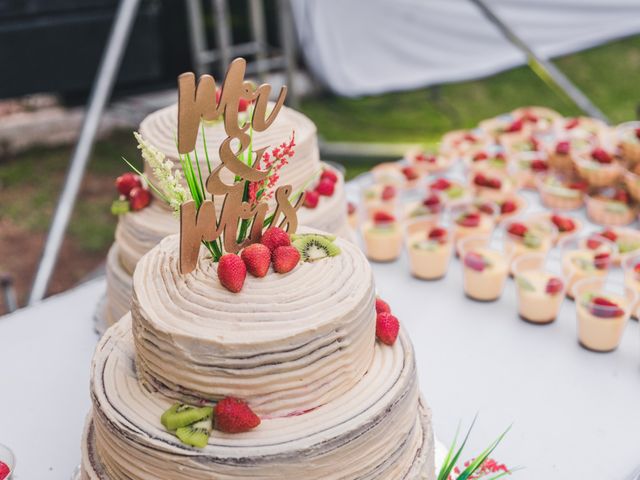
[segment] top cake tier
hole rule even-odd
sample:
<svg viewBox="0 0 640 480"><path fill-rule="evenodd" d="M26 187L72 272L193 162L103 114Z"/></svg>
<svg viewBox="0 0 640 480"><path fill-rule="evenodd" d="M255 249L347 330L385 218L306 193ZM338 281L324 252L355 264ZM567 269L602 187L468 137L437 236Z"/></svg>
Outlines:
<svg viewBox="0 0 640 480"><path fill-rule="evenodd" d="M253 150L269 146L268 151L290 140L291 136L295 131L295 153L288 163L280 172L280 184L291 184L295 191L304 186L321 169L316 128L312 121L304 115L290 108L283 106L274 123L266 131L253 133ZM152 145L175 163L176 168L180 169L179 157L176 144L177 133L178 105L174 104L150 114L140 124L140 134ZM220 161L218 148L227 137L222 120L205 124L206 145L212 167L219 165ZM204 173L207 167L203 140L201 132L197 139L195 150ZM148 176L152 175L148 165L144 165Z"/></svg>
<svg viewBox="0 0 640 480"><path fill-rule="evenodd" d="M261 417L293 415L313 409L345 393L359 381L370 366L375 344L375 292L370 266L359 249L348 241L336 240L343 253L311 263L302 263L293 271L284 275L271 272L261 279L248 276L242 291L235 294L221 286L216 273L217 265L208 258L203 247L197 269L186 275L179 274L178 235L168 237L141 259L135 270L132 311L134 340L140 378L145 386L187 403L216 400L226 396L242 397Z"/></svg>

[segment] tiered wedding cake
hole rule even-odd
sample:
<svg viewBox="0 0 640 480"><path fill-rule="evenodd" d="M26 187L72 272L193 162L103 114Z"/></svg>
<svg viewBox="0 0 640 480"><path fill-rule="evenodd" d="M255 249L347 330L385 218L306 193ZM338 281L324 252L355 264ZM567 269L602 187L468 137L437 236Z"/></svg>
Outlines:
<svg viewBox="0 0 640 480"><path fill-rule="evenodd" d="M108 254L106 267L107 279L107 295L98 312L102 324L111 325L120 319L129 310L132 287L132 274L141 257L168 235L178 233L179 221L166 203L156 197L149 207L120 216L113 245ZM295 155L280 172L280 182L292 185L296 191L315 179L320 171L332 168L320 161L315 125L304 115L292 109L283 107L275 122L267 131L254 133L254 143L259 146L276 146L285 141L295 132ZM347 218L347 209L342 174L336 172L339 178L332 196L322 196L315 209L303 207L297 212L301 224L349 238L350 234ZM176 146L178 108L176 104L150 114L140 125L140 133L144 139L161 152L180 169L180 161ZM217 147L226 136L222 121L205 126L206 142L212 166L217 166L220 162ZM206 170L204 145L200 135L195 147L202 170ZM152 170L145 163L145 172L150 179L154 179Z"/></svg>
<svg viewBox="0 0 640 480"><path fill-rule="evenodd" d="M290 110L280 110L286 90L282 90L277 104L266 114L267 85L255 89L243 81L245 62L240 59L232 62L215 108L224 114L226 136L217 140L223 164L204 177L185 164L192 199L180 201L180 235L168 235L140 259L134 271L131 311L105 333L96 351L91 372L92 412L88 419L82 445L82 480L259 480L271 479L340 480L434 480L434 443L429 409L420 397L412 345L385 303L376 299L372 271L361 250L350 242L317 230L297 229L300 204L309 197L293 193L293 185L304 181L306 169L318 163L313 125L299 137L313 161L292 160L288 175L280 185L270 181L279 177L241 152L251 150L249 128L270 133L265 141L277 144L290 132L276 129L272 121L280 112L285 119L299 116ZM143 123L142 133L159 146L172 129L170 116L178 116L178 149L190 152L200 120L215 116L209 98L215 94L213 78L203 80L194 97L193 77L180 76L180 109L163 110ZM239 99L255 102L255 113L248 122L238 123ZM339 182L331 173L322 181ZM295 125L305 125L302 116Z"/></svg>
<svg viewBox="0 0 640 480"><path fill-rule="evenodd" d="M302 263L286 276L271 272L264 278L248 277L241 293L233 294L219 284L216 273L217 265L204 258L204 248L196 270L184 276L178 272L178 236L168 237L140 260L134 276L134 296L132 313L106 332L97 349L92 369L91 394L94 406L83 440L83 480L293 479L318 480L339 479L434 479L434 446L429 410L420 397L412 345L403 331L392 347L375 341L374 285L370 265L357 247L345 240L335 240L342 253L313 263ZM193 404L198 399L217 398L232 394L245 400L263 420L257 429L237 435L213 431L206 447L200 451L186 446L161 426L160 417L176 400Z"/></svg>

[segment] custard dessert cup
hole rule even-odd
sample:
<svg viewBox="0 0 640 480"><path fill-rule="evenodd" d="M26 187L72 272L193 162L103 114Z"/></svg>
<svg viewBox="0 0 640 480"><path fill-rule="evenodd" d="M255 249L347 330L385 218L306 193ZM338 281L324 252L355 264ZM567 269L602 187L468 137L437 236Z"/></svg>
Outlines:
<svg viewBox="0 0 640 480"><path fill-rule="evenodd" d="M500 250L491 246L491 239L487 236L470 236L460 241L459 245L463 271L463 286L465 294L473 300L489 302L497 300L502 294L508 274L508 263L503 254Z"/></svg>
<svg viewBox="0 0 640 480"><path fill-rule="evenodd" d="M579 280L592 277L605 277L608 273L613 264L613 259L617 254L618 250L616 245L608 239L598 235L593 234L589 235L568 237L559 242L559 248L561 253L562 275L566 283L566 290L568 298L573 298L573 287Z"/></svg>
<svg viewBox="0 0 640 480"><path fill-rule="evenodd" d="M519 316L524 320L532 323L545 324L552 322L556 319L565 295L565 283L559 275L550 271L546 264L546 255L534 253L521 256L513 263L513 270L516 286Z"/></svg>
<svg viewBox="0 0 640 480"><path fill-rule="evenodd" d="M418 278L428 280L435 280L445 276L449 265L453 250L453 242L449 231L431 218L417 218L406 225L406 245L412 274Z"/></svg>
<svg viewBox="0 0 640 480"><path fill-rule="evenodd" d="M382 212L373 216L373 220L365 222L362 228L362 233L366 255L370 260L378 262L388 262L396 260L400 255L402 247L403 235L402 227L395 217Z"/></svg>

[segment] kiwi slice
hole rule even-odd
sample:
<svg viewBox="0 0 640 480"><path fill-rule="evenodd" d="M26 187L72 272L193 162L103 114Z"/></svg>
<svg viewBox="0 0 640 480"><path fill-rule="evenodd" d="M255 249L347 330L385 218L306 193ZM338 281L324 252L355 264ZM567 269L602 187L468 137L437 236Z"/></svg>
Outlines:
<svg viewBox="0 0 640 480"><path fill-rule="evenodd" d="M213 410L213 407L195 407L179 403L175 403L171 408L164 412L161 418L161 422L168 431L175 431L180 428L188 426L207 418L211 418Z"/></svg>
<svg viewBox="0 0 640 480"><path fill-rule="evenodd" d="M311 262L319 260L323 258L336 256L341 253L340 248L325 236L313 234L305 235L293 241L293 245L299 250L302 260L306 262Z"/></svg>
<svg viewBox="0 0 640 480"><path fill-rule="evenodd" d="M212 429L212 417L209 416L193 424L178 428L175 433L179 440L183 443L187 445L199 448L204 448L208 443L209 436Z"/></svg>
<svg viewBox="0 0 640 480"><path fill-rule="evenodd" d="M334 242L335 241L337 237L335 235L327 234L291 234L290 237L292 242L303 239L310 236L321 237L326 239L330 242Z"/></svg>

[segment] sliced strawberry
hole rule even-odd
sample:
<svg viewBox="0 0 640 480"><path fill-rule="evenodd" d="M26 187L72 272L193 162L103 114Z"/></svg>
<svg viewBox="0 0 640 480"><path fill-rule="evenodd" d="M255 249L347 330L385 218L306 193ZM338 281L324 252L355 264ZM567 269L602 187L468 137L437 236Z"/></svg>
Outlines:
<svg viewBox="0 0 640 480"><path fill-rule="evenodd" d="M445 178L440 178L430 184L430 188L434 190L443 191L448 189L453 185L450 181Z"/></svg>
<svg viewBox="0 0 640 480"><path fill-rule="evenodd" d="M619 305L612 301L604 297L595 297L591 299L590 310L593 315L602 318L614 318L619 317L624 315L624 311Z"/></svg>
<svg viewBox="0 0 640 480"><path fill-rule="evenodd" d="M563 233L573 231L576 227L575 223L570 217L565 217L555 214L551 216L551 220L557 228L559 232Z"/></svg>
<svg viewBox="0 0 640 480"><path fill-rule="evenodd" d="M502 183L500 179L494 178L488 178L486 185L487 188L495 189L497 190L501 188L502 187Z"/></svg>
<svg viewBox="0 0 640 480"><path fill-rule="evenodd" d="M387 212L383 211L376 211L373 216L373 221L375 225L387 225L396 221L395 216Z"/></svg>
<svg viewBox="0 0 640 480"><path fill-rule="evenodd" d="M473 162L484 161L482 160L487 160L489 157L487 153L483 151L479 151L472 157Z"/></svg>
<svg viewBox="0 0 640 480"><path fill-rule="evenodd" d="M475 271L482 272L486 267L486 263L484 259L480 254L473 252L468 252L464 257L464 265L469 268Z"/></svg>
<svg viewBox="0 0 640 480"><path fill-rule="evenodd" d="M0 480L4 480L8 478L11 473L11 472L7 464L1 461L0 462Z"/></svg>
<svg viewBox="0 0 640 480"><path fill-rule="evenodd" d="M556 154L561 155L568 155L570 151L570 142L568 141L561 141L556 144L555 150Z"/></svg>
<svg viewBox="0 0 640 480"><path fill-rule="evenodd" d="M636 128L634 132L636 137L636 138L640 139L640 128Z"/></svg>
<svg viewBox="0 0 640 480"><path fill-rule="evenodd" d="M474 213L467 213L463 214L456 219L456 223L461 226L469 228L474 228L480 225L481 218L479 213L472 212Z"/></svg>
<svg viewBox="0 0 640 480"><path fill-rule="evenodd" d="M537 173L539 173L547 171L549 167L547 162L543 160L539 159L534 159L536 160L531 161L530 166L531 170Z"/></svg>
<svg viewBox="0 0 640 480"><path fill-rule="evenodd" d="M433 207L438 205L442 202L441 201L437 194L432 194L428 196L422 202L424 206L429 207Z"/></svg>
<svg viewBox="0 0 640 480"><path fill-rule="evenodd" d="M395 187L390 185L386 185L385 187L384 185L381 195L381 199L384 201L388 201L394 199L396 196L397 192Z"/></svg>
<svg viewBox="0 0 640 480"><path fill-rule="evenodd" d="M578 118L571 118L573 119L568 119L565 124L565 128L566 130L570 130L578 126L580 122L580 119Z"/></svg>
<svg viewBox="0 0 640 480"><path fill-rule="evenodd" d="M502 203L500 207L501 211L501 214L507 214L512 213L517 210L517 205L515 201L511 200L507 200Z"/></svg>
<svg viewBox="0 0 640 480"><path fill-rule="evenodd" d="M524 238L524 237L528 231L528 227L527 226L523 224L518 222L515 222L510 224L507 230L508 233L512 235Z"/></svg>
<svg viewBox="0 0 640 480"><path fill-rule="evenodd" d="M386 312L382 312L377 315L376 322L376 337L383 343L390 346L394 344L397 338L399 332L400 326L398 319L390 313Z"/></svg>
<svg viewBox="0 0 640 480"><path fill-rule="evenodd" d="M603 270L608 268L611 262L610 254L608 252L605 252L597 254L594 257L594 266L598 269Z"/></svg>
<svg viewBox="0 0 640 480"><path fill-rule="evenodd" d="M471 133L465 133L463 139L468 142L473 143L474 143L477 141L477 137Z"/></svg>
<svg viewBox="0 0 640 480"><path fill-rule="evenodd" d="M487 186L487 182L488 180L486 176L482 173L479 173L474 176L473 183L478 186L484 187Z"/></svg>
<svg viewBox="0 0 640 480"><path fill-rule="evenodd" d="M348 202L347 205L347 211L348 215L351 215L355 213L357 209L355 204L352 202Z"/></svg>
<svg viewBox="0 0 640 480"><path fill-rule="evenodd" d="M446 229L440 227L436 227L432 229L431 230L428 235L428 239L431 240L437 241L437 242L442 244L446 243L447 239L447 234L448 234Z"/></svg>
<svg viewBox="0 0 640 480"><path fill-rule="evenodd" d="M482 213L486 214L487 215L492 215L495 213L494 209L491 204L487 203L481 203L477 205L478 210Z"/></svg>
<svg viewBox="0 0 640 480"><path fill-rule="evenodd" d="M580 181L575 181L568 184L568 188L574 190L578 190L584 192L588 189L588 185L586 182Z"/></svg>
<svg viewBox="0 0 640 480"><path fill-rule="evenodd" d="M640 263L637 263L634 267L633 269L635 274L640 274Z"/></svg>
<svg viewBox="0 0 640 480"><path fill-rule="evenodd" d="M550 295L555 295L559 293L563 290L564 285L561 279L556 277L551 277L548 281L545 288L545 292Z"/></svg>
<svg viewBox="0 0 640 480"><path fill-rule="evenodd" d="M415 180L419 178L419 175L416 169L410 166L405 166L401 170L407 181L410 181Z"/></svg>
<svg viewBox="0 0 640 480"><path fill-rule="evenodd" d="M616 189L613 195L612 199L615 201L623 203L628 204L630 200L628 193L625 190L621 189Z"/></svg>
<svg viewBox="0 0 640 480"><path fill-rule="evenodd" d="M597 147L591 151L591 157L598 162L602 164L610 164L613 162L613 158L607 151L600 147Z"/></svg>
<svg viewBox="0 0 640 480"><path fill-rule="evenodd" d="M539 119L537 115L530 111L526 111L522 116L522 120L526 122L533 123L537 123Z"/></svg>
<svg viewBox="0 0 640 480"><path fill-rule="evenodd" d="M587 239L586 244L587 247L592 250L595 250L600 247L603 243L600 239L597 238L592 236Z"/></svg>
<svg viewBox="0 0 640 480"><path fill-rule="evenodd" d="M514 121L505 129L505 132L512 133L521 131L524 125L524 122L522 118Z"/></svg>

